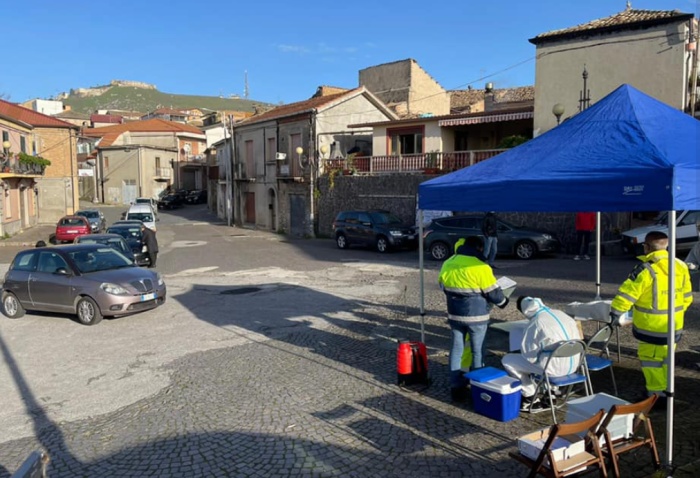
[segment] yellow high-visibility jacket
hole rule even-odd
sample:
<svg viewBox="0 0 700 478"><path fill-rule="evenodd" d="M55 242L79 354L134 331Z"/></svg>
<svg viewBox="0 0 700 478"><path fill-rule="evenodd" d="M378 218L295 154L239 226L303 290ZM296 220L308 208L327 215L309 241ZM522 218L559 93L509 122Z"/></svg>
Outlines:
<svg viewBox="0 0 700 478"><path fill-rule="evenodd" d="M643 262L638 265L620 287L611 305L613 312L623 313L633 308L633 334L638 340L657 345L667 345L668 315L668 250L653 252L647 255L638 257ZM684 325L684 313L693 301L689 274L687 266L683 261L675 259L675 319L676 341L680 339Z"/></svg>

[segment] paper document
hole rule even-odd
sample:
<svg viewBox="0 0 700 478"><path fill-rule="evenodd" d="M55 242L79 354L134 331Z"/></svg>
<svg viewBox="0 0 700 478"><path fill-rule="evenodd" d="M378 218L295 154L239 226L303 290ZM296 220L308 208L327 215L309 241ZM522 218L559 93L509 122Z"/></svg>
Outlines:
<svg viewBox="0 0 700 478"><path fill-rule="evenodd" d="M510 297L514 291L517 283L511 279L505 276L501 276L497 281L497 284L501 287L506 297Z"/></svg>

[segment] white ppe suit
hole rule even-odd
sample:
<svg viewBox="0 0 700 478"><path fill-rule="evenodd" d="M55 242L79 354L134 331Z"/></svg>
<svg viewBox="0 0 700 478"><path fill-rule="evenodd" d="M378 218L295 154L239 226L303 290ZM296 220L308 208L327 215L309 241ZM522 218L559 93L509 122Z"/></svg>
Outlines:
<svg viewBox="0 0 700 478"><path fill-rule="evenodd" d="M523 314L530 320L524 332L520 353L513 353L505 355L502 360L502 365L509 374L522 382L522 393L524 397L532 397L536 391L536 385L529 374L542 374L549 355L545 349L558 342L567 340L582 339L575 320L560 310L548 309L539 298L526 297L522 301L520 307ZM552 359L548 369L550 377L564 376L574 372L578 363L578 357Z"/></svg>

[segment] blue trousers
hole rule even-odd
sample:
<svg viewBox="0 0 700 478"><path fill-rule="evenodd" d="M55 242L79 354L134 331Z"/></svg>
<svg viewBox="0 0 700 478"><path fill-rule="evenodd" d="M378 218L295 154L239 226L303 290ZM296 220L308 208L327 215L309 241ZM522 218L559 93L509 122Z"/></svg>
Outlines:
<svg viewBox="0 0 700 478"><path fill-rule="evenodd" d="M468 333L470 337L470 341L473 357L471 368L473 370L483 367L483 345L488 327L488 322L474 325L448 320L452 335L452 345L449 356L450 370L450 384L452 388L459 388L467 385L467 381L462 377L461 364L464 348L465 334Z"/></svg>
<svg viewBox="0 0 700 478"><path fill-rule="evenodd" d="M489 265L493 264L495 260L497 249L498 238L494 236L488 236L490 237L485 237L483 254L487 261Z"/></svg>

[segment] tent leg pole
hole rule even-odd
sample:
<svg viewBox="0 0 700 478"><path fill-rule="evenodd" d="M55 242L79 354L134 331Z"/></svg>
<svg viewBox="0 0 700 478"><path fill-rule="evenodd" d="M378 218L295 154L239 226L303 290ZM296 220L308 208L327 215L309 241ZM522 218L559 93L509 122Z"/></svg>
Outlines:
<svg viewBox="0 0 700 478"><path fill-rule="evenodd" d="M425 345L425 334L424 330L425 316L424 287L424 256L423 225L423 211L419 209L418 212L419 234L419 268L420 290L420 326L421 342Z"/></svg>

